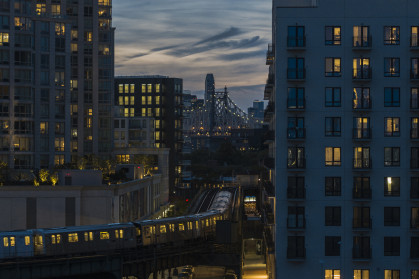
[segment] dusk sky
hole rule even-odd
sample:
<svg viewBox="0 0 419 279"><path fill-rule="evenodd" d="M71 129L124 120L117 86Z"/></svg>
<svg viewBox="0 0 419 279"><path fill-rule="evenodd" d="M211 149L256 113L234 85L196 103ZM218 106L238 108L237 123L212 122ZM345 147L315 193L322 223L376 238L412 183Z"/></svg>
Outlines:
<svg viewBox="0 0 419 279"><path fill-rule="evenodd" d="M150 75L159 74L183 79L184 88L198 94L203 92L206 73L213 73L215 77L216 88L223 88L225 84L229 89L231 98L243 109L247 109L254 99L262 100L264 87L267 76L268 68L265 64L267 46L271 41L271 0L213 0L209 1L199 0L113 0L113 26L116 27L115 51L115 75Z"/></svg>

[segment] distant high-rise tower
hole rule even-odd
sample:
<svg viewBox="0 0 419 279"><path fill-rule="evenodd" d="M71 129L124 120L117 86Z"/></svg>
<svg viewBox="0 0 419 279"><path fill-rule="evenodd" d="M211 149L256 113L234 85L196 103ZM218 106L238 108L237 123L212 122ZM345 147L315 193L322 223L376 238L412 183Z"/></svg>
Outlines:
<svg viewBox="0 0 419 279"><path fill-rule="evenodd" d="M209 125L209 130L212 131L214 126L215 108L214 95L215 97L215 84L214 77L212 73L208 73L206 77L205 86L205 104L206 106L209 111L208 115L209 115L208 123Z"/></svg>
<svg viewBox="0 0 419 279"><path fill-rule="evenodd" d="M253 107L255 110L254 114L255 113L254 117L263 120L264 116L264 103L263 101L255 100L253 102Z"/></svg>

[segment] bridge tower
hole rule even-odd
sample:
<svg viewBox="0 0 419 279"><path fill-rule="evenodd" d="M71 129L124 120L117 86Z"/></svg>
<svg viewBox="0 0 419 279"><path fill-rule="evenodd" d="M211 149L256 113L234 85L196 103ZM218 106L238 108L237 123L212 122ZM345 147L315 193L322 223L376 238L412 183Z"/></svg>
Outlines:
<svg viewBox="0 0 419 279"><path fill-rule="evenodd" d="M210 132L211 133L213 131L215 118L215 83L214 76L212 73L208 73L206 77L205 84L205 106L208 111L207 110L208 121L207 123L208 127L206 127Z"/></svg>

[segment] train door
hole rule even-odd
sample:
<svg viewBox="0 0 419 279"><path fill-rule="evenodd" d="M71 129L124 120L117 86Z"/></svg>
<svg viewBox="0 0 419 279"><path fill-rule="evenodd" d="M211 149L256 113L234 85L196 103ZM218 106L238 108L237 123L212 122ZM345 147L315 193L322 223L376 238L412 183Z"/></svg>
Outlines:
<svg viewBox="0 0 419 279"><path fill-rule="evenodd" d="M34 251L35 255L43 255L44 253L44 242L43 235L35 235L34 240Z"/></svg>
<svg viewBox="0 0 419 279"><path fill-rule="evenodd" d="M16 253L16 238L13 236L6 236L4 237L3 238L3 253L5 258L12 258L17 256Z"/></svg>

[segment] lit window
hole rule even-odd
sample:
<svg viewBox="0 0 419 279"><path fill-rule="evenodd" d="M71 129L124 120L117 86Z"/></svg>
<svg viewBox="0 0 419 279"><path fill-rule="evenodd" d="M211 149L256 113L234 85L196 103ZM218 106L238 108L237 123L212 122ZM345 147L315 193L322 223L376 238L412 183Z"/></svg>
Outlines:
<svg viewBox="0 0 419 279"><path fill-rule="evenodd" d="M340 270L325 270L325 279L340 279Z"/></svg>
<svg viewBox="0 0 419 279"><path fill-rule="evenodd" d="M155 89L156 93L160 93L160 84L156 84L155 87Z"/></svg>
<svg viewBox="0 0 419 279"><path fill-rule="evenodd" d="M155 104L158 105L160 104L160 96L156 96L155 99Z"/></svg>
<svg viewBox="0 0 419 279"><path fill-rule="evenodd" d="M4 247L8 247L9 246L9 242L8 237L4 237L3 239L3 243Z"/></svg>
<svg viewBox="0 0 419 279"><path fill-rule="evenodd" d="M400 118L398 117L386 117L385 120L385 127L384 136L400 136L400 125L399 127L400 122Z"/></svg>
<svg viewBox="0 0 419 279"><path fill-rule="evenodd" d="M119 230L115 230L115 238L117 238L118 240L119 236Z"/></svg>
<svg viewBox="0 0 419 279"><path fill-rule="evenodd" d="M2 34L0 31L0 46L7 45L9 44L9 33L2 32Z"/></svg>
<svg viewBox="0 0 419 279"><path fill-rule="evenodd" d="M93 241L94 237L93 239L93 232L89 232L89 240L92 241Z"/></svg>
<svg viewBox="0 0 419 279"><path fill-rule="evenodd" d="M35 241L34 245L35 243L35 246L43 246L43 237L39 235L36 235L34 241Z"/></svg>
<svg viewBox="0 0 419 279"><path fill-rule="evenodd" d="M398 26L385 26L384 29L384 44L387 45L399 45L400 43L400 27Z"/></svg>
<svg viewBox="0 0 419 279"><path fill-rule="evenodd" d="M141 86L142 90L141 91L142 93L146 93L146 84L142 84Z"/></svg>
<svg viewBox="0 0 419 279"><path fill-rule="evenodd" d="M149 96L147 98L147 104L150 105L152 104L152 98L153 97Z"/></svg>
<svg viewBox="0 0 419 279"><path fill-rule="evenodd" d="M400 277L400 270L385 270L385 278L383 279L399 279Z"/></svg>
<svg viewBox="0 0 419 279"><path fill-rule="evenodd" d="M51 242L52 244L56 244L56 240L55 235L51 235Z"/></svg>
<svg viewBox="0 0 419 279"><path fill-rule="evenodd" d="M85 232L84 235L84 239L86 243L88 240L88 232Z"/></svg>
<svg viewBox="0 0 419 279"><path fill-rule="evenodd" d="M147 92L150 93L152 92L152 84L147 84Z"/></svg>
<svg viewBox="0 0 419 279"><path fill-rule="evenodd" d="M369 270L354 270L354 279L369 279Z"/></svg>
<svg viewBox="0 0 419 279"><path fill-rule="evenodd" d="M179 226L179 231L184 231L184 224L180 223Z"/></svg>
<svg viewBox="0 0 419 279"><path fill-rule="evenodd" d="M71 46L71 52L75 53L76 52L78 51L78 47L77 43L71 43L70 48Z"/></svg>
<svg viewBox="0 0 419 279"><path fill-rule="evenodd" d="M354 58L353 61L353 79L370 79L372 75L371 76L370 59L368 58Z"/></svg>
<svg viewBox="0 0 419 279"><path fill-rule="evenodd" d="M118 93L122 94L123 92L124 87L123 84L119 84L118 87Z"/></svg>
<svg viewBox="0 0 419 279"><path fill-rule="evenodd" d="M71 233L69 234L68 235L68 242L72 243L77 242L78 242L78 233Z"/></svg>
<svg viewBox="0 0 419 279"><path fill-rule="evenodd" d="M121 106L124 105L124 101L123 103L124 98L121 96L119 96L118 99L119 106L120 104Z"/></svg>
<svg viewBox="0 0 419 279"><path fill-rule="evenodd" d="M370 88L363 87L353 88L353 109L366 109L371 108L370 95Z"/></svg>
<svg viewBox="0 0 419 279"><path fill-rule="evenodd" d="M135 85L134 84L130 84L130 93L134 93L135 89Z"/></svg>
<svg viewBox="0 0 419 279"><path fill-rule="evenodd" d="M325 29L325 44L328 45L341 45L341 27L339 26L326 26Z"/></svg>
<svg viewBox="0 0 419 279"><path fill-rule="evenodd" d="M130 105L134 105L135 103L134 104L135 100L134 96L130 96Z"/></svg>
<svg viewBox="0 0 419 279"><path fill-rule="evenodd" d="M385 57L387 58L384 58L384 76L387 77L400 77L400 58L389 57Z"/></svg>
<svg viewBox="0 0 419 279"><path fill-rule="evenodd" d="M411 29L411 35L410 46L413 47L418 47L419 45L419 38L418 34L419 28L418 26L412 26Z"/></svg>
<svg viewBox="0 0 419 279"><path fill-rule="evenodd" d="M160 228L160 233L164 234L165 232L166 234L166 226L165 225L161 225Z"/></svg>
<svg viewBox="0 0 419 279"><path fill-rule="evenodd" d="M369 35L369 27L367 26L354 26L353 29L353 47L359 48L364 47L371 47L371 39Z"/></svg>
<svg viewBox="0 0 419 279"><path fill-rule="evenodd" d="M56 23L55 26L55 32L57 36L64 36L65 34L65 24L63 23Z"/></svg>
<svg viewBox="0 0 419 279"><path fill-rule="evenodd" d="M384 196L400 196L400 177L385 177L384 180Z"/></svg>
<svg viewBox="0 0 419 279"><path fill-rule="evenodd" d="M46 4L44 3L37 3L36 6L36 13L37 15L41 15L46 14Z"/></svg>
<svg viewBox="0 0 419 279"><path fill-rule="evenodd" d="M61 6L59 5L53 5L55 4L51 5L51 9L53 17L54 16L59 16L61 12Z"/></svg>
<svg viewBox="0 0 419 279"><path fill-rule="evenodd" d="M326 147L325 150L325 165L328 166L340 166L341 164L341 148L339 147Z"/></svg>
<svg viewBox="0 0 419 279"><path fill-rule="evenodd" d="M31 240L30 236L25 236L25 244L26 246L30 245L31 241Z"/></svg>
<svg viewBox="0 0 419 279"><path fill-rule="evenodd" d="M105 239L109 239L109 233L107 232L100 232L100 238L101 240Z"/></svg>

